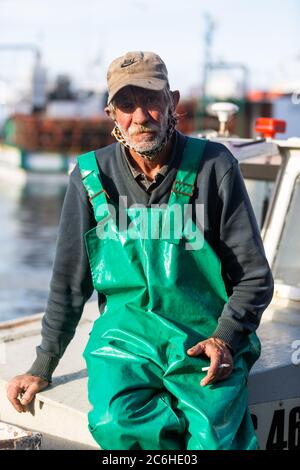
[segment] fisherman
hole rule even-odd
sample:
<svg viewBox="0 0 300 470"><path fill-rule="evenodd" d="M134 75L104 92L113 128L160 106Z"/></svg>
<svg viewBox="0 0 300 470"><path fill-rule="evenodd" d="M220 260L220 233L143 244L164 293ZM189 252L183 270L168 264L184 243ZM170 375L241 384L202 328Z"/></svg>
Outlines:
<svg viewBox="0 0 300 470"><path fill-rule="evenodd" d="M11 380L7 390L8 398L19 412L25 411L37 392L45 388L51 381L53 372L74 334L85 303L97 289L100 315L94 324L83 354L87 364L89 398L92 408L89 414L89 429L101 449L189 450L212 449L254 449L258 446L247 403L247 376L260 353L260 344L255 332L263 312L273 297L273 281L258 228L237 161L225 146L219 143L188 137L176 130L179 91L171 91L166 66L159 56L151 52L129 52L112 62L108 70L108 101L106 112L114 122L115 144L81 155L70 177L61 216L54 265L46 311L42 323L42 343L37 348L37 357L28 372Z"/></svg>

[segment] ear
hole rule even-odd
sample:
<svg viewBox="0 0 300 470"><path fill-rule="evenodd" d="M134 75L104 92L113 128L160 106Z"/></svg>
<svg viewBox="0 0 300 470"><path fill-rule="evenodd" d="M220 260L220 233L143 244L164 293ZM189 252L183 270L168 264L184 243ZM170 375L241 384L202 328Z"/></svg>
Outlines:
<svg viewBox="0 0 300 470"><path fill-rule="evenodd" d="M171 92L172 94L174 106L174 108L176 108L179 102L180 98L180 92L177 90Z"/></svg>
<svg viewBox="0 0 300 470"><path fill-rule="evenodd" d="M112 120L111 112L108 106L107 105L104 109L105 112L107 116L111 118Z"/></svg>

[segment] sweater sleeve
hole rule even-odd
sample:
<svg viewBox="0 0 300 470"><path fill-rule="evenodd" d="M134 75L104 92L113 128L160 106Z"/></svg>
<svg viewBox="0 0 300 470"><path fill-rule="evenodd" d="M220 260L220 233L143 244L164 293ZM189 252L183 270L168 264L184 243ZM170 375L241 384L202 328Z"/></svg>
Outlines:
<svg viewBox="0 0 300 470"><path fill-rule="evenodd" d="M217 249L222 264L222 273L229 295L229 300L224 307L217 328L212 336L222 339L229 345L233 352L237 350L241 340L250 333L255 331L259 324L263 312L271 301L273 293L273 277L265 253L260 233L239 166L236 160L222 179L218 190L219 202L219 241Z"/></svg>
<svg viewBox="0 0 300 470"><path fill-rule="evenodd" d="M85 248L83 234L96 225L91 207L88 203L87 196L81 181L79 170L77 165L70 177L63 204L59 225L54 263L45 313L42 319L42 342L36 349L36 359L27 373L39 376L51 382L52 374L70 341L73 337L82 313L85 302L89 299L93 292L93 286L88 259Z"/></svg>

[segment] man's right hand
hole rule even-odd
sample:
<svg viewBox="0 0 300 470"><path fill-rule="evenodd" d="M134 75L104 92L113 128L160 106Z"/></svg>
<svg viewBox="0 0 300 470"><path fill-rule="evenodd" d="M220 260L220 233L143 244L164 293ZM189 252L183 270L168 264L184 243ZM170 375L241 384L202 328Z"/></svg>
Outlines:
<svg viewBox="0 0 300 470"><path fill-rule="evenodd" d="M27 406L34 398L37 393L46 388L49 384L49 382L37 376L33 376L29 374L23 374L15 377L8 383L7 388L7 397L17 411L21 413L28 410Z"/></svg>

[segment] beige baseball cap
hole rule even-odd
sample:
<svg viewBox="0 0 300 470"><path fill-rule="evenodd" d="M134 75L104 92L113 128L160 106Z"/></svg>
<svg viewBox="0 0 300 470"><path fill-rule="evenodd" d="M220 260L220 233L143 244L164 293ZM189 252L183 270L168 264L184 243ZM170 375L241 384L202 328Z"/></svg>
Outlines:
<svg viewBox="0 0 300 470"><path fill-rule="evenodd" d="M164 89L166 85L169 85L168 78L168 72L165 64L159 56L152 52L134 51L136 52L128 52L124 55L114 60L110 65L107 72L108 96L108 105L118 91L124 87L130 85L157 91Z"/></svg>

